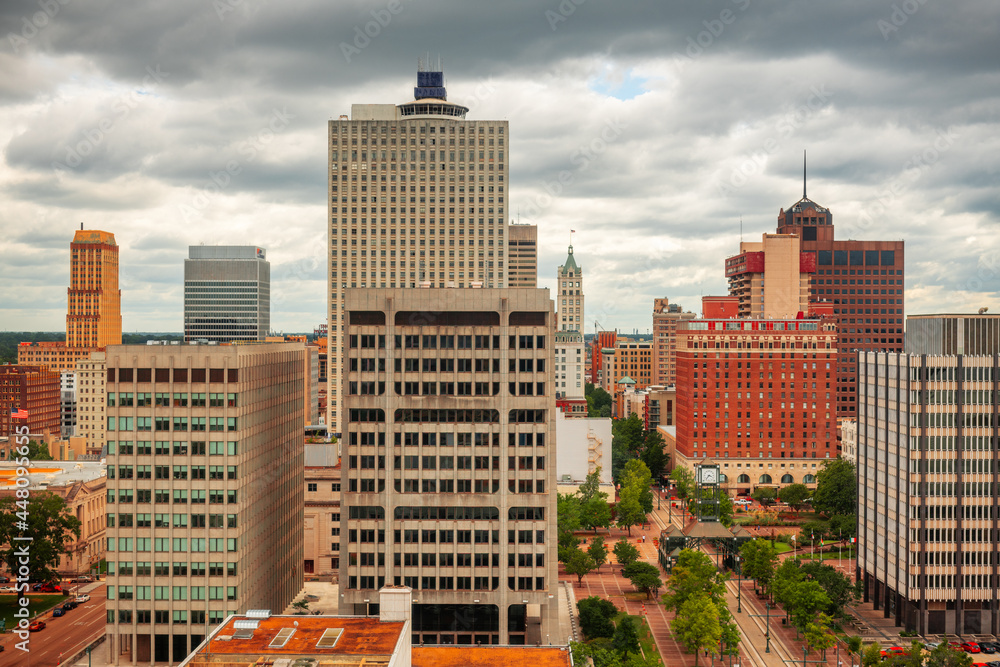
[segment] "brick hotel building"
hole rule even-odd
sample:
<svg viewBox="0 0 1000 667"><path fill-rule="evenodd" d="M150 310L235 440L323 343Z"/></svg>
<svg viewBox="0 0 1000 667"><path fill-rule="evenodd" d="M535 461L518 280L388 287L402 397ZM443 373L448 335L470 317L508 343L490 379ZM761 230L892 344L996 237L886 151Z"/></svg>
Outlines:
<svg viewBox="0 0 1000 667"><path fill-rule="evenodd" d="M723 320L694 320L684 323L677 333L677 404L676 463L689 467L707 458L721 465L724 489L746 495L756 486L782 486L792 483L815 484L815 475L824 460L837 457L835 398L835 369L837 357L837 337L835 323L828 319L798 319L750 320L729 319Z"/></svg>

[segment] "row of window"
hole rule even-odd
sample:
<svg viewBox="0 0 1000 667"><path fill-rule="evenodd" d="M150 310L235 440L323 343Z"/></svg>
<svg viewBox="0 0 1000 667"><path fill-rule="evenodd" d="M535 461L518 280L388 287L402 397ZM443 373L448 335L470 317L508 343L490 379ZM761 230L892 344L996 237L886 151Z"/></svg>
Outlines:
<svg viewBox="0 0 1000 667"><path fill-rule="evenodd" d="M395 349L501 349L500 335L394 335ZM348 346L352 349L386 349L386 335L365 334L353 335L348 336ZM509 349L544 349L546 336L542 335L537 336L527 335L510 335L508 342Z"/></svg>
<svg viewBox="0 0 1000 667"><path fill-rule="evenodd" d="M185 528L189 526L196 528L237 528L237 514L173 514L171 523L171 514L165 513L140 513L136 514L128 513L106 513L106 527L167 528L171 526L178 528Z"/></svg>
<svg viewBox="0 0 1000 667"><path fill-rule="evenodd" d="M230 586L123 586L107 585L107 600L172 600L177 601L194 600L237 600L237 587Z"/></svg>
<svg viewBox="0 0 1000 667"><path fill-rule="evenodd" d="M163 465L122 465L116 466L110 464L107 468L107 479L120 479L124 480L137 479L152 479L163 480L167 479L182 480L190 479L195 480L225 480L223 479L234 480L238 478L238 466L232 465L227 466L217 465L194 465L190 466L184 465L175 465L171 466Z"/></svg>
<svg viewBox="0 0 1000 667"><path fill-rule="evenodd" d="M195 383L203 383L207 381L213 383L235 383L239 381L239 369L171 368L107 368L107 380L108 384L117 382L126 383L136 382L143 383L155 382L160 383L172 382L177 383L185 383L189 381Z"/></svg>
<svg viewBox="0 0 1000 667"><path fill-rule="evenodd" d="M394 382L394 394L401 396L436 395L449 396L497 396L500 392L501 382ZM385 395L386 382L364 381L349 381L348 386L348 395ZM545 394L545 382L508 382L509 395L518 396L541 396Z"/></svg>
<svg viewBox="0 0 1000 667"><path fill-rule="evenodd" d="M460 553L403 553L395 552L393 556L394 565L398 567L499 567L500 554L459 552ZM508 553L508 567L543 567L545 563L545 556L541 553ZM350 565L370 566L374 565L383 566L385 560L384 553L372 553L350 554Z"/></svg>
<svg viewBox="0 0 1000 667"><path fill-rule="evenodd" d="M150 417L146 416L134 417L120 417L108 416L107 421L107 428L108 432L121 431L151 431L198 432L211 431L215 432L224 431L238 431L238 417L224 417L172 417Z"/></svg>
<svg viewBox="0 0 1000 667"><path fill-rule="evenodd" d="M189 443L185 441L135 441L107 441L107 454L112 455L154 455L159 456L174 455L200 455L219 456L226 455L235 457L238 453L237 441L193 441Z"/></svg>
<svg viewBox="0 0 1000 667"><path fill-rule="evenodd" d="M500 359L496 358L398 358L394 359L394 372L418 372L422 373L439 372L464 372L500 373ZM385 358L350 358L349 363L349 371L372 372L384 372L386 368ZM545 359L523 358L521 359L508 359L508 372L545 372Z"/></svg>
<svg viewBox="0 0 1000 667"><path fill-rule="evenodd" d="M496 529L394 529L393 536L395 544L448 544L452 543L467 544L500 544L500 531ZM513 530L508 530L508 544L545 544L545 530ZM348 530L348 543L385 543L385 529L352 529Z"/></svg>
<svg viewBox="0 0 1000 667"><path fill-rule="evenodd" d="M107 540L107 552L117 551L122 552L192 552L237 552L238 538L181 538L122 537L114 538L110 536Z"/></svg>
<svg viewBox="0 0 1000 667"><path fill-rule="evenodd" d="M393 479L394 490L399 493L469 493L486 494L499 492L501 481L486 479ZM526 479L517 480L509 479L508 484L508 492L522 494L545 493L546 481ZM371 493L382 493L385 489L385 480L365 479L349 479L348 484L350 492Z"/></svg>
<svg viewBox="0 0 1000 667"><path fill-rule="evenodd" d="M107 561L107 575L112 576L207 576L235 576L237 572L237 562L211 562L206 565L204 562L155 562Z"/></svg>
<svg viewBox="0 0 1000 667"><path fill-rule="evenodd" d="M499 577L478 576L474 577L438 577L394 576L395 585L404 585L415 591L420 590L463 590L492 591L499 589ZM513 590L529 591L534 590L547 590L545 584L545 577L508 577L508 589ZM366 590L384 586L385 576L358 576L350 575L348 579L347 588L351 590Z"/></svg>
<svg viewBox="0 0 1000 667"><path fill-rule="evenodd" d="M116 489L108 489L106 499L107 504L157 503L194 504L204 504L207 500L209 504L237 504L238 490L173 489L173 491L160 489L125 489L119 488L116 495Z"/></svg>
<svg viewBox="0 0 1000 667"><path fill-rule="evenodd" d="M212 626L220 624L227 616L232 615L235 611L213 611L193 610L189 612L185 610L175 610L171 612L164 610L141 610L121 609L117 610L107 609L106 620L108 624L117 624L126 625L135 624L184 625L189 623L193 625L203 625L207 622Z"/></svg>

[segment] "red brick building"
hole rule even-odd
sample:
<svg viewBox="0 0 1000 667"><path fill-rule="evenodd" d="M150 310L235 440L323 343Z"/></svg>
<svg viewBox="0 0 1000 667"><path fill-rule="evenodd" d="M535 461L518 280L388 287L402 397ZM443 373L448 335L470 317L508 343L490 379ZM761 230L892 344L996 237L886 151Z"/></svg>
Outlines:
<svg viewBox="0 0 1000 667"><path fill-rule="evenodd" d="M602 360L602 349L615 347L617 339L617 335L616 331L599 331L592 340L591 345L592 349L590 383L596 385L601 385L601 373L603 365Z"/></svg>
<svg viewBox="0 0 1000 667"><path fill-rule="evenodd" d="M709 457L722 465L730 487L746 494L751 486L796 482L811 483L787 467L788 459L807 460L837 457L837 424L835 408L837 345L836 323L828 319L766 320L693 320L678 330L677 369L677 463ZM745 482L737 483L750 465L752 459L755 475Z"/></svg>
<svg viewBox="0 0 1000 667"><path fill-rule="evenodd" d="M739 306L739 297L735 296L702 296L702 316L706 319L721 319L734 318L738 316Z"/></svg>
<svg viewBox="0 0 1000 667"><path fill-rule="evenodd" d="M801 239L801 252L816 254L816 270L811 277L810 292L812 300L832 302L834 315L838 322L837 399L837 414L842 417L856 417L857 350L903 351L904 284L904 241L835 241L832 211L804 197L787 209L779 212L777 230L778 234L798 234Z"/></svg>
<svg viewBox="0 0 1000 667"><path fill-rule="evenodd" d="M60 435L60 374L42 367L4 364L0 368L0 436L12 436L16 427L26 423L33 438L47 441ZM25 409L29 415L27 421L11 419L11 408Z"/></svg>

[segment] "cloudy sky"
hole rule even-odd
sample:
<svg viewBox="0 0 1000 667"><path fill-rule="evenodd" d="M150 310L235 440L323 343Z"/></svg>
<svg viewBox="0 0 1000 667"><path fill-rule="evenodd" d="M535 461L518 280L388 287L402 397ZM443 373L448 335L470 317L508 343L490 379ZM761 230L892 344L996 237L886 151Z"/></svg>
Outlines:
<svg viewBox="0 0 1000 667"><path fill-rule="evenodd" d="M450 99L471 107L470 118L510 120L511 212L540 227L540 286L551 287L573 228L576 258L585 270L588 327L648 330L653 297L665 297L697 312L701 295L725 293L723 259L739 250L740 220L746 241L775 230L777 213L801 197L802 150L809 149L809 197L833 211L838 238L907 241L906 313L1000 309L1000 6L993 0L839 0L830 3L775 0L503 0L270 1L266 0L28 0L1 3L0 34L0 321L6 330L63 330L71 237L79 225L114 232L120 246L124 328L128 331L181 331L183 262L190 244L249 243L267 248L272 266L272 325L283 332L311 330L325 319L326 120L350 113L351 103L401 103L411 99L418 56L442 57Z"/></svg>

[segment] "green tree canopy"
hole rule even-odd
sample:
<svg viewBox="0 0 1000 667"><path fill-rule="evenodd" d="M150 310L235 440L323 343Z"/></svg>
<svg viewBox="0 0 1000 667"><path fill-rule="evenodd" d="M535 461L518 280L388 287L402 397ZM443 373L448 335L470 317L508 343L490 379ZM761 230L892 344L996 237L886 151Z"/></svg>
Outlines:
<svg viewBox="0 0 1000 667"><path fill-rule="evenodd" d="M640 554L637 547L624 538L620 538L614 546L613 551L617 561L623 568L638 560Z"/></svg>
<svg viewBox="0 0 1000 667"><path fill-rule="evenodd" d="M585 396L588 406L588 416L594 418L607 418L611 416L611 410L613 399L611 395L602 388L586 382L585 389Z"/></svg>
<svg viewBox="0 0 1000 667"><path fill-rule="evenodd" d="M601 565L607 562L609 551L603 538L599 537L593 540L588 547L587 552L593 559L595 563L596 569L600 569Z"/></svg>
<svg viewBox="0 0 1000 667"><path fill-rule="evenodd" d="M575 574L578 578L578 584L582 584L582 577L594 570L596 566L594 559L590 554L577 548L575 548L569 552L568 557L565 563L565 571L569 574Z"/></svg>
<svg viewBox="0 0 1000 667"><path fill-rule="evenodd" d="M792 584L786 589L784 607L794 627L800 632L804 632L809 623L815 618L817 613L827 608L830 603L828 596L818 582L811 580L804 580Z"/></svg>
<svg viewBox="0 0 1000 667"><path fill-rule="evenodd" d="M697 594L707 594L720 606L724 606L724 583L726 576L719 572L709 556L700 551L689 549L682 549L667 581L668 592L663 596L663 602L667 609L678 611L688 599Z"/></svg>
<svg viewBox="0 0 1000 667"><path fill-rule="evenodd" d="M557 494L557 522L558 544L558 557L560 561L565 563L569 553L579 545L580 540L574 534L580 527L580 500L578 496L571 494Z"/></svg>
<svg viewBox="0 0 1000 667"><path fill-rule="evenodd" d="M774 576L778 561L778 555L775 546L768 540L758 538L744 543L740 550L742 575L754 579L758 585L767 588Z"/></svg>
<svg viewBox="0 0 1000 667"><path fill-rule="evenodd" d="M620 484L624 487L622 476L626 465L638 456L644 442L644 426L642 421L634 412L626 419L615 420L612 425L613 438L612 443L612 477L616 484Z"/></svg>
<svg viewBox="0 0 1000 667"><path fill-rule="evenodd" d="M812 504L816 510L830 516L838 514L847 515L856 514L857 478L854 463L841 459L826 460L817 475L817 486L813 496Z"/></svg>
<svg viewBox="0 0 1000 667"><path fill-rule="evenodd" d="M664 450L665 442L661 434L655 428L646 432L645 437L640 455L640 459L645 463L650 472L652 479L658 480L667 463L667 456Z"/></svg>
<svg viewBox="0 0 1000 667"><path fill-rule="evenodd" d="M846 515L838 514L830 517L829 524L829 533L831 537L835 536L839 539L848 539L856 535L857 520L857 516L853 514Z"/></svg>
<svg viewBox="0 0 1000 667"><path fill-rule="evenodd" d="M0 552L10 572L16 572L24 557L16 553L17 549L27 543L14 538L22 536L32 536L27 556L30 580L35 581L51 581L58 578L57 568L61 557L72 552L75 541L79 540L81 533L81 521L67 511L65 500L59 496L49 492L35 491L26 499L11 496L0 498Z"/></svg>
<svg viewBox="0 0 1000 667"><path fill-rule="evenodd" d="M654 565L641 561L637 561L630 564L624 568L624 576L629 579L632 584L637 590L645 593L648 599L652 599L655 594L659 591L663 584L659 576L659 569Z"/></svg>
<svg viewBox="0 0 1000 667"><path fill-rule="evenodd" d="M693 496L695 487L693 472L688 468L682 465L677 465L671 471L669 477L676 487L678 497L683 499Z"/></svg>
<svg viewBox="0 0 1000 667"><path fill-rule="evenodd" d="M798 511L810 496L810 491L806 485L799 483L795 483L781 488L778 494L781 501L791 506L793 510Z"/></svg>
<svg viewBox="0 0 1000 667"><path fill-rule="evenodd" d="M580 509L579 514L581 527L585 529L592 529L596 532L599 527L609 528L611 523L611 508L607 501L609 495L599 489L601 468L597 467L595 471L587 475L585 482L577 489L577 495L580 500Z"/></svg>
<svg viewBox="0 0 1000 667"><path fill-rule="evenodd" d="M617 522L619 526L627 529L630 537L631 535L631 527L642 523L645 518L645 513L639 503L638 492L632 488L622 489L621 498L616 507L617 513Z"/></svg>
<svg viewBox="0 0 1000 667"><path fill-rule="evenodd" d="M638 459L628 461L622 473L621 485L623 495L626 489L635 489L638 494L637 498L643 510L644 515L652 511L653 505L653 494L651 489L652 477L649 469L644 462Z"/></svg>
<svg viewBox="0 0 1000 667"><path fill-rule="evenodd" d="M862 581L852 582L850 578L831 566L818 561L805 561L800 568L800 572L809 580L817 582L823 589L829 600L829 605L824 611L833 616L841 616L846 605L861 598L862 590Z"/></svg>
<svg viewBox="0 0 1000 667"><path fill-rule="evenodd" d="M767 487L761 486L756 488L755 488L751 495L751 498L762 505L767 506L773 505L777 498L777 490L772 487Z"/></svg>
<svg viewBox="0 0 1000 667"><path fill-rule="evenodd" d="M609 600L605 600L596 596L592 596L578 601L579 618L580 626L587 638L592 639L599 637L612 637L614 633L614 628L611 621L618 613L617 607Z"/></svg>
<svg viewBox="0 0 1000 667"><path fill-rule="evenodd" d="M947 642L942 642L938 647L931 651L924 664L928 667L970 667L974 662L971 654L951 648Z"/></svg>
<svg viewBox="0 0 1000 667"><path fill-rule="evenodd" d="M620 620L614 633L613 640L616 649L620 651L626 656L632 653L639 653L639 643L638 632L634 621L631 616L625 615Z"/></svg>
<svg viewBox="0 0 1000 667"><path fill-rule="evenodd" d="M709 594L701 592L686 599L681 605L671 622L671 628L675 637L688 653L695 652L695 666L697 667L700 651L717 651L722 637L722 628L719 610Z"/></svg>

